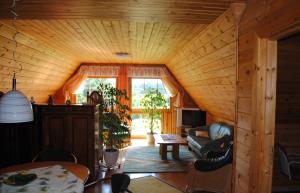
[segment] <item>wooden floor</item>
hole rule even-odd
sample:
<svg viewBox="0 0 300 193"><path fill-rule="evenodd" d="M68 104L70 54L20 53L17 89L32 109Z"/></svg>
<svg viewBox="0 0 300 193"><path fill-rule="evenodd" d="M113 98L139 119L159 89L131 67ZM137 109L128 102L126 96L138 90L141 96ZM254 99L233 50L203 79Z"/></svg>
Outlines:
<svg viewBox="0 0 300 193"><path fill-rule="evenodd" d="M181 173L178 172L174 173L133 173L129 174L130 178L132 179L151 175L152 176L158 178L163 181L176 188L179 190L184 192L185 187L187 183L187 173ZM86 188L84 192L87 193L111 193L110 182L109 180L106 181L97 183L96 185ZM102 171L98 172L99 174L99 179L103 178L108 177L113 174L111 173L117 172L119 173L123 171L123 166L121 165L120 169L116 169L113 171ZM148 144L143 140L133 140L132 142L133 146L144 146Z"/></svg>

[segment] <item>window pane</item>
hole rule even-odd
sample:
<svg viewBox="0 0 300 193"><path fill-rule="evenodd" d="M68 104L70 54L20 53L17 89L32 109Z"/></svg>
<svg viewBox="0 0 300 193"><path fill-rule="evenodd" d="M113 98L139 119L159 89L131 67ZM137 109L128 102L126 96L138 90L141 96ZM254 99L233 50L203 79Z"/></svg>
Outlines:
<svg viewBox="0 0 300 193"><path fill-rule="evenodd" d="M96 90L100 83L110 84L115 87L116 87L116 78L88 78L84 80L77 91L75 92L76 96L76 103L83 103L87 102L86 100L86 96L87 92L91 93L91 92Z"/></svg>
<svg viewBox="0 0 300 193"><path fill-rule="evenodd" d="M132 117L132 128L131 133L133 136L136 135L146 135L149 131L150 133L149 126L149 121L148 119L143 117L142 114L133 114ZM159 119L155 119L154 130L154 132L159 133L161 132L161 120Z"/></svg>
<svg viewBox="0 0 300 193"><path fill-rule="evenodd" d="M162 79L132 79L132 108L138 109L141 108L140 102L141 100L144 96L146 89L157 89L164 95L167 100L167 108L171 107L170 106L170 94L169 92L163 84L164 83L160 80Z"/></svg>

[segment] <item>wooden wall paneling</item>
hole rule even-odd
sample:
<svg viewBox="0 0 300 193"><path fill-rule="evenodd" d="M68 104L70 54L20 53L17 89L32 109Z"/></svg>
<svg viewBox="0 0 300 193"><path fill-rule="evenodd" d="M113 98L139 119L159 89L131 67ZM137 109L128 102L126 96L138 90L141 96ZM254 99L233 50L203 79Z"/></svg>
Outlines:
<svg viewBox="0 0 300 193"><path fill-rule="evenodd" d="M256 0L252 0L247 6L247 12L245 16L241 21L240 30L241 34L246 33L250 31L255 30L259 37L264 38L268 38L276 40L300 30L300 18L299 20L300 12L299 13L300 2L297 0L284 0L274 1L270 0L264 1Z"/></svg>
<svg viewBox="0 0 300 193"><path fill-rule="evenodd" d="M247 110L246 106L241 107L243 111L250 111L247 113L243 112L239 112L237 121L238 129L238 136L246 131L250 134L248 144L251 150L251 161L248 163L249 167L239 171L236 176L249 174L249 185L243 184L242 187L235 186L235 192L240 192L241 189L246 192L253 192L258 193L267 192L271 192L272 168L275 113L275 105L276 95L275 91L276 79L276 42L272 42L263 38L275 39L286 36L296 31L299 27L299 10L300 6L299 1L293 0L286 1L282 0L274 1L269 0L263 1L252 0L248 2L246 11L241 20L239 27L239 40L238 85L238 100L247 97L251 100L251 105ZM238 143L237 149L245 147ZM237 168L240 168L239 163L237 162ZM239 179L235 179L237 184ZM250 89L246 91L245 87Z"/></svg>
<svg viewBox="0 0 300 193"><path fill-rule="evenodd" d="M255 160L253 164L255 169L253 173L252 180L252 192L271 192L272 182L273 158L273 146L274 142L275 122L275 115L276 93L276 81L277 49L277 41L269 41L265 39L258 39L258 45L257 49L258 57L257 65L256 86L255 85L256 93L256 105L256 111L257 115L255 118L255 123L256 131L255 140L252 142L255 143L255 152L253 156Z"/></svg>
<svg viewBox="0 0 300 193"><path fill-rule="evenodd" d="M184 87L200 108L207 110L216 120L223 121L234 124L235 99L235 71L236 63L235 59L236 45L236 34L235 19L231 10L228 10L223 14L214 22L208 26L174 55L171 60L167 64L168 67L176 77L180 84Z"/></svg>
<svg viewBox="0 0 300 193"><path fill-rule="evenodd" d="M36 102L46 102L49 95L54 93L71 74L75 68L75 66L70 66L67 61L71 62L72 60L59 51L52 48L42 42L38 41L30 36L21 32L18 33L17 38L16 58L17 64L15 65L12 60L12 53L15 48L12 39L15 32L11 26L11 22L5 23L1 21L0 24L0 42L2 46L0 49L0 72L1 76L0 83L0 90L5 92L11 89L11 85L12 73L15 68L17 68L17 87L29 97L34 95ZM22 72L19 71L21 64L22 66Z"/></svg>
<svg viewBox="0 0 300 193"><path fill-rule="evenodd" d="M254 79L254 75L256 67L256 57L249 53L254 53L256 44L256 38L255 34L248 34L239 37L238 44L238 58L237 81L237 114L236 147L236 165L235 192L242 192L249 193L252 186L250 183L251 177L253 171L251 171L253 157L253 142L252 142L255 132L252 127L253 122L252 115L254 110L253 105L252 95L254 92L252 86L255 84ZM250 159L240 159L244 157L240 149L242 149L250 154Z"/></svg>

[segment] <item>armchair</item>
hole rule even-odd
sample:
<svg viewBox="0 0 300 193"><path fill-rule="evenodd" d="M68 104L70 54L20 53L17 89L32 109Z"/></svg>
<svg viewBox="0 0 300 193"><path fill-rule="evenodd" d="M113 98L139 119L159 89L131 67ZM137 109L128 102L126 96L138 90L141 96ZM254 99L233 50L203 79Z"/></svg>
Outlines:
<svg viewBox="0 0 300 193"><path fill-rule="evenodd" d="M230 193L231 191L232 162L233 148L232 143L227 149L224 155L218 157L217 154L212 153L213 156L209 156L206 158L202 158L196 161L195 162L188 175L188 184L186 187L186 193L191 193L195 191L207 191L219 193ZM220 152L215 152L218 153Z"/></svg>

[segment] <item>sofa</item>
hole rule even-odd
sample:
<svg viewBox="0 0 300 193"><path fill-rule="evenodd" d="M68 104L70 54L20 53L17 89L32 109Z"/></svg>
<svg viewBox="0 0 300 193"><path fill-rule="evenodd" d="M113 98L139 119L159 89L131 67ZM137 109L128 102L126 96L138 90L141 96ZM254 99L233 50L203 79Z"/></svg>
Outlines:
<svg viewBox="0 0 300 193"><path fill-rule="evenodd" d="M214 123L208 126L204 126L197 128L192 128L188 130L187 143L188 141L188 148L193 151L201 158L207 158L222 157L233 143L233 131L232 127L224 123Z"/></svg>

